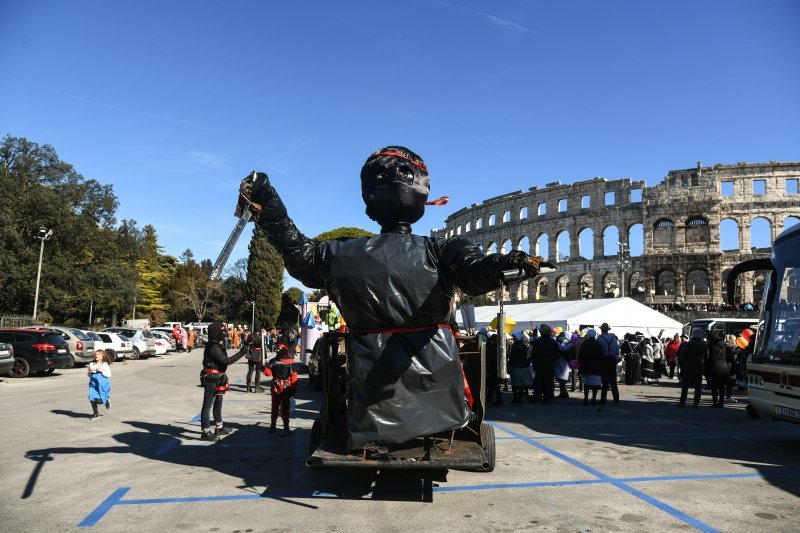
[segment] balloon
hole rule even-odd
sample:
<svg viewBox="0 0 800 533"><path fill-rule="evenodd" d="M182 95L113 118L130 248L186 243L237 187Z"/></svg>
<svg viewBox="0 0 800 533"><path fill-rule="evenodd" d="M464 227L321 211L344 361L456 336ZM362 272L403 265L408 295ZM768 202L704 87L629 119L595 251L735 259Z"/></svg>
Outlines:
<svg viewBox="0 0 800 533"><path fill-rule="evenodd" d="M753 334L753 331L749 328L747 328L742 331L741 336L742 337L749 342L750 339Z"/></svg>
<svg viewBox="0 0 800 533"><path fill-rule="evenodd" d="M749 345L749 341L743 337L741 336L736 339L736 344L740 349L744 349Z"/></svg>

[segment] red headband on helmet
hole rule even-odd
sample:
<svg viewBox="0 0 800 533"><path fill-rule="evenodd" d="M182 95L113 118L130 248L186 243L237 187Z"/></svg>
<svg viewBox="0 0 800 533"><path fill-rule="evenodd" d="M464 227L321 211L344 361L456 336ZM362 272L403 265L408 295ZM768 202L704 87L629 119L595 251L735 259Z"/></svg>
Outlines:
<svg viewBox="0 0 800 533"><path fill-rule="evenodd" d="M424 163L419 162L415 161L404 155L398 152L394 151L386 150L388 151L382 151L372 155L367 159L370 161L378 157L385 156L397 157L405 160L423 171L427 174L428 170Z"/></svg>

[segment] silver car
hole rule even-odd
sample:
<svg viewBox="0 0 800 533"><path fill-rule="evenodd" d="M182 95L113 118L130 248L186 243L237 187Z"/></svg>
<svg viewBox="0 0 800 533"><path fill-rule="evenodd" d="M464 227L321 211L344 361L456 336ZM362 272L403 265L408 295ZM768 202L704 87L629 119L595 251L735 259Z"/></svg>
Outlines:
<svg viewBox="0 0 800 533"><path fill-rule="evenodd" d="M67 342L70 353L73 359L73 366L76 364L88 364L94 360L95 343L91 338L82 331L76 328L63 327L59 326L47 326L38 328L50 331L60 336Z"/></svg>

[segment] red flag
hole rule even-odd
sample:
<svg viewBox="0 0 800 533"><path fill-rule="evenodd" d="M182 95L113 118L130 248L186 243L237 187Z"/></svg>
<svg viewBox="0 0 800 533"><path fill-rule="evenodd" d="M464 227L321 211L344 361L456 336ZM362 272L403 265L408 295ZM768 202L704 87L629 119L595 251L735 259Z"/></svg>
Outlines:
<svg viewBox="0 0 800 533"><path fill-rule="evenodd" d="M425 205L432 205L439 206L444 205L448 203L450 198L449 196L444 196L437 199L430 201L426 202Z"/></svg>

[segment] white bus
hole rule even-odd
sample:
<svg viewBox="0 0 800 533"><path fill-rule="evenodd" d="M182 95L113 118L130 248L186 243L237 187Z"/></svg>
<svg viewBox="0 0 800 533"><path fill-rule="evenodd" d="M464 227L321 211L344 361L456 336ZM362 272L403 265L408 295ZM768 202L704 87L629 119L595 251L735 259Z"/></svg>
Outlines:
<svg viewBox="0 0 800 533"><path fill-rule="evenodd" d="M800 423L800 224L781 232L774 242L771 259L758 259L747 261L736 266L728 277L728 298L731 302L735 287L735 281L739 274L747 271L762 270L768 273L761 310L758 329L753 340L752 352L747 363L747 372L750 406L756 413L778 420Z"/></svg>

